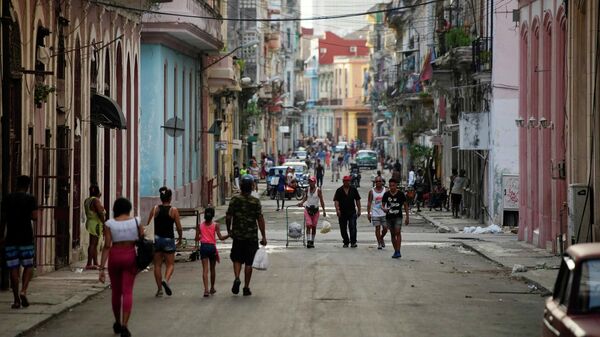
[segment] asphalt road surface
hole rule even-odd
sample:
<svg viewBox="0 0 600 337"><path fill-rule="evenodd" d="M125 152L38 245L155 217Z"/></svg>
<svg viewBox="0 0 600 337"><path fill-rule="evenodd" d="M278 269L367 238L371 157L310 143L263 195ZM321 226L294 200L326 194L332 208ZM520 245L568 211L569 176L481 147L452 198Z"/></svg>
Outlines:
<svg viewBox="0 0 600 337"><path fill-rule="evenodd" d="M262 205L269 224L268 232L271 267L266 271L255 271L251 285L253 296L233 295L230 290L233 279L231 262L227 259L231 241L220 245L222 261L217 267L217 294L208 298L203 297L200 262L177 262L172 285L174 293L171 297L154 298L155 287L152 272L144 272L137 277L134 293L134 307L129 327L133 336L413 336L539 336L543 301L539 292L532 292L524 282L510 278L509 273L456 243L438 241L434 229L416 215L411 220L411 225L403 228L404 240L401 260L392 259L391 243L383 250L377 250L372 228L366 218L366 195L371 173L366 172L361 194L363 198L363 215L359 222L359 248L342 248L339 232L335 230L327 234L317 234L316 249L307 249L295 240L285 249L285 212L275 212L275 201L265 200ZM109 289L30 332L25 336L112 336L112 318ZM328 208L333 206L332 198L335 188L328 180L324 188ZM289 221L301 221L302 215L299 209L289 208ZM335 218L330 218L331 223L336 227Z"/></svg>

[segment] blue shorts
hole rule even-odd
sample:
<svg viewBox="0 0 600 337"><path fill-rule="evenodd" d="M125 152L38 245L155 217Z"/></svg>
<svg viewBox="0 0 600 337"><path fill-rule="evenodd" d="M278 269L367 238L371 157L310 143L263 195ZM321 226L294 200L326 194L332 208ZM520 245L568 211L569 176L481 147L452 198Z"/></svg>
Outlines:
<svg viewBox="0 0 600 337"><path fill-rule="evenodd" d="M173 238L165 238L155 235L154 247L155 251L155 252L174 253L176 250L176 246L175 239Z"/></svg>
<svg viewBox="0 0 600 337"><path fill-rule="evenodd" d="M9 269L18 268L19 266L28 267L33 267L34 263L34 245L30 245L26 246L5 246L6 264Z"/></svg>
<svg viewBox="0 0 600 337"><path fill-rule="evenodd" d="M207 258L211 261L215 261L217 257L217 253L216 246L212 244L202 243L201 242L200 251L200 255L201 259L203 259Z"/></svg>

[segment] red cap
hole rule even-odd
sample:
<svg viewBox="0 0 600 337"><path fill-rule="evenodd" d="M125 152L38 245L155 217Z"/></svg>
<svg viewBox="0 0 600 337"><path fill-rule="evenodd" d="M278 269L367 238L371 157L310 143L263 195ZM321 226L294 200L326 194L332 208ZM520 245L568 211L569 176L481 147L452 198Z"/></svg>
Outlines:
<svg viewBox="0 0 600 337"><path fill-rule="evenodd" d="M309 178L310 183L311 182L316 183L316 177L312 176Z"/></svg>
<svg viewBox="0 0 600 337"><path fill-rule="evenodd" d="M344 176L343 178L343 181L351 181L351 177L347 175L348 176Z"/></svg>

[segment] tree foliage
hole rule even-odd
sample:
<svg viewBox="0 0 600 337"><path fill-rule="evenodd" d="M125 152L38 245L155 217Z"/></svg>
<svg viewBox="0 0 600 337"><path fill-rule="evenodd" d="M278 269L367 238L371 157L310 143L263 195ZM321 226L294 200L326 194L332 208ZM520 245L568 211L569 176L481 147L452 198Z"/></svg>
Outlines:
<svg viewBox="0 0 600 337"><path fill-rule="evenodd" d="M410 120L403 128L403 133L405 137L409 144L413 144L415 139L422 133L429 129L429 122L425 118L419 115Z"/></svg>

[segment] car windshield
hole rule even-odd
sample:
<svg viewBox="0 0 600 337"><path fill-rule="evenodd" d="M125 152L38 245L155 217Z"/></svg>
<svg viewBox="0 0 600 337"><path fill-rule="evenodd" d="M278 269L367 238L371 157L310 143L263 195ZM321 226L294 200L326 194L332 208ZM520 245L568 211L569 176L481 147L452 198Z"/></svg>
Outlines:
<svg viewBox="0 0 600 337"><path fill-rule="evenodd" d="M295 153L294 151L294 156L301 157L306 156L306 151L296 151Z"/></svg>
<svg viewBox="0 0 600 337"><path fill-rule="evenodd" d="M600 259L592 259L594 260L589 260L582 263L580 284L577 299L577 306L580 313L600 312Z"/></svg>
<svg viewBox="0 0 600 337"><path fill-rule="evenodd" d="M357 154L357 158L361 158L376 157L376 156L374 152L361 152Z"/></svg>
<svg viewBox="0 0 600 337"><path fill-rule="evenodd" d="M295 169L295 173L298 174L303 173L304 171L304 167L302 166L290 166Z"/></svg>

